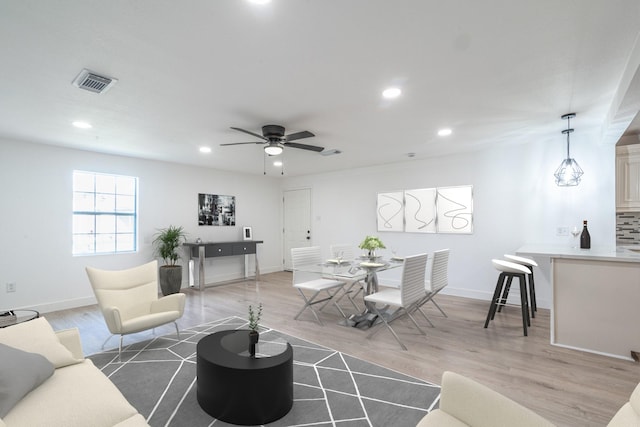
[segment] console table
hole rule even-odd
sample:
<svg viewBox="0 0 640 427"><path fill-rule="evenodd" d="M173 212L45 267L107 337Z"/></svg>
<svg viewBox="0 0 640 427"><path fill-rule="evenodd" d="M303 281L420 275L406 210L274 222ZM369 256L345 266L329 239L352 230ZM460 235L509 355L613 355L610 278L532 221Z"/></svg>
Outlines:
<svg viewBox="0 0 640 427"><path fill-rule="evenodd" d="M244 279L248 278L246 269L247 263L246 256L253 254L255 259L255 276L259 279L259 267L257 253L257 245L264 241L250 240L245 241L217 242L187 243L183 243L189 254L189 261L195 258L198 258L198 284L197 289L204 290L205 286L204 261L205 258L215 257L238 256L244 256ZM193 273L193 263L189 262L189 278Z"/></svg>

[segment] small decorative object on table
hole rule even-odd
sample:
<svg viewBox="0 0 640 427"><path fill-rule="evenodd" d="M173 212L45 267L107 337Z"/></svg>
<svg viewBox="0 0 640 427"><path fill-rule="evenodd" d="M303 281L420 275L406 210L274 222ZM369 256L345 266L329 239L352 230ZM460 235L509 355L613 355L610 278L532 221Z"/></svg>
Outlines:
<svg viewBox="0 0 640 427"><path fill-rule="evenodd" d="M255 312L252 305L249 305L248 311L249 315L249 352L251 357L255 357L256 349L256 345L259 339L259 322L261 318L263 308L262 303L259 303L257 310L257 312Z"/></svg>
<svg viewBox="0 0 640 427"><path fill-rule="evenodd" d="M364 240L360 243L359 248L363 249L368 251L368 256L371 260L375 260L375 249L385 249L386 247L378 237L374 236L366 236Z"/></svg>

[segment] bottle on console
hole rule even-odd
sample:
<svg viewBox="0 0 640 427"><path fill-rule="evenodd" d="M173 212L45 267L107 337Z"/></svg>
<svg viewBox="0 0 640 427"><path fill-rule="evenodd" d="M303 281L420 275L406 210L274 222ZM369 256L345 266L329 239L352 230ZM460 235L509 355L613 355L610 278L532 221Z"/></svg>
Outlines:
<svg viewBox="0 0 640 427"><path fill-rule="evenodd" d="M587 228L587 220L583 220L583 229L580 238L580 248L583 249L589 249L591 246L590 236L589 232Z"/></svg>

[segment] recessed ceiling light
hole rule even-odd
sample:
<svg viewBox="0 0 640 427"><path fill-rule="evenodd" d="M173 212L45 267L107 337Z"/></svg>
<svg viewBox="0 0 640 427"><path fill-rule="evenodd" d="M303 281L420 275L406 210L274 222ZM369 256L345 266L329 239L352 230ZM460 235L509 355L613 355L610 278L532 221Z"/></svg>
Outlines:
<svg viewBox="0 0 640 427"><path fill-rule="evenodd" d="M448 128L445 128L438 130L437 134L440 136L448 136L452 134L452 129Z"/></svg>
<svg viewBox="0 0 640 427"><path fill-rule="evenodd" d="M387 99L391 99L396 98L402 94L401 89L396 87L391 87L386 89L382 92L382 96Z"/></svg>
<svg viewBox="0 0 640 427"><path fill-rule="evenodd" d="M92 128L92 125L90 123L81 121L75 121L71 124L75 127L83 129L87 129Z"/></svg>
<svg viewBox="0 0 640 427"><path fill-rule="evenodd" d="M211 153L212 149L209 147L203 146L199 148L199 151L202 153Z"/></svg>
<svg viewBox="0 0 640 427"><path fill-rule="evenodd" d="M250 3L261 5L267 4L271 2L271 0L249 0Z"/></svg>
<svg viewBox="0 0 640 427"><path fill-rule="evenodd" d="M275 161L274 160L273 165L279 167L283 165L282 161Z"/></svg>

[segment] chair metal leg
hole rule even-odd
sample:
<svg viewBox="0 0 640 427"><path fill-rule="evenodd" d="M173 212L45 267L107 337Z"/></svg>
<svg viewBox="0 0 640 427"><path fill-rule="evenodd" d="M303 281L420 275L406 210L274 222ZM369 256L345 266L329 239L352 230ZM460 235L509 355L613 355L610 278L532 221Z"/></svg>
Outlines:
<svg viewBox="0 0 640 427"><path fill-rule="evenodd" d="M399 343L403 350L407 351L407 347L401 341L398 336L381 313L380 313L378 309L374 307L374 310L380 319L381 319L392 334L398 343ZM377 333L380 328L376 328L375 330L370 333L367 337L367 339L371 339L370 338Z"/></svg>
<svg viewBox="0 0 640 427"><path fill-rule="evenodd" d="M409 311L406 311L406 314L414 324L418 330L421 334L426 336L426 334L420 327L414 318Z"/></svg>
<svg viewBox="0 0 640 427"><path fill-rule="evenodd" d="M337 303L335 299L336 294L343 288L337 288L332 294L330 289L325 290L329 296L322 300L317 302L319 303L324 301L325 303L320 307L318 311L322 311L330 302L332 302L334 306L335 306L342 316L342 317L346 319L347 317L343 310L341 308ZM323 291L318 291L318 293L322 292Z"/></svg>
<svg viewBox="0 0 640 427"><path fill-rule="evenodd" d="M336 305L337 304L346 296L351 303L354 307L355 310L360 311L361 309L362 308L358 307L353 298L351 295L352 292L355 292L354 298L355 297L362 291L362 287L360 286L359 281L356 281L351 284L340 296L336 301ZM356 287L357 285L357 290L354 291L353 288Z"/></svg>
<svg viewBox="0 0 640 427"><path fill-rule="evenodd" d="M419 311L427 321L432 328L434 327L433 323L430 320L421 308L421 307L416 308L419 310Z"/></svg>
<svg viewBox="0 0 640 427"><path fill-rule="evenodd" d="M316 312L313 308L312 306L312 302L319 293L319 292L314 293L311 297L312 298L307 298L305 294L301 291L303 290L298 289L298 290L305 302L305 304L299 312L294 316L294 320L297 320L300 315L308 308L311 310L318 323L322 326L323 326L323 324Z"/></svg>
<svg viewBox="0 0 640 427"><path fill-rule="evenodd" d="M103 349L101 350L104 350L106 343L115 335L113 334L112 334L107 337L107 338L103 343L101 348Z"/></svg>
<svg viewBox="0 0 640 427"><path fill-rule="evenodd" d="M122 346L124 334L123 336L121 333L119 343L119 347L118 356L120 362L121 360L121 358Z"/></svg>
<svg viewBox="0 0 640 427"><path fill-rule="evenodd" d="M176 321L172 322L174 323L176 329L177 339L180 340L180 336L178 326Z"/></svg>
<svg viewBox="0 0 640 427"><path fill-rule="evenodd" d="M430 300L437 308L442 314L445 318L448 318L447 314L444 311L432 297Z"/></svg>

